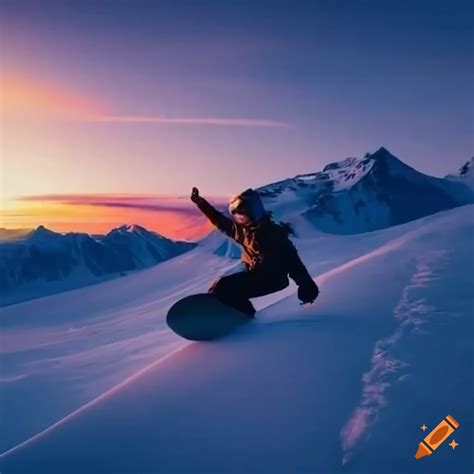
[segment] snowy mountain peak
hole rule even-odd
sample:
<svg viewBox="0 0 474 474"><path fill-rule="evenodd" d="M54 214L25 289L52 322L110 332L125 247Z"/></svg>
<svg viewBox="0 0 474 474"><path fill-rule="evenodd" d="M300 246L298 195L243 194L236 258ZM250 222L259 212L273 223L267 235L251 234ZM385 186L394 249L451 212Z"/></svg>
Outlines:
<svg viewBox="0 0 474 474"><path fill-rule="evenodd" d="M139 225L135 224L134 224L130 226L130 230L133 232L137 232L139 233L143 232L148 233L149 231L143 227Z"/></svg>
<svg viewBox="0 0 474 474"><path fill-rule="evenodd" d="M322 171L300 175L265 186L258 190L262 197L265 205L277 219L291 221L306 222L325 232L349 234L370 231L396 225L447 209L469 203L474 202L474 193L460 182L468 180L459 177L451 180L437 178L425 175L401 161L386 148L382 146L373 153L367 153L362 157L348 157L341 161L330 163L324 167ZM462 169L463 176L470 174L471 167L468 163ZM420 201L420 195L425 198Z"/></svg>
<svg viewBox="0 0 474 474"><path fill-rule="evenodd" d="M341 169L345 169L353 167L358 164L361 160L359 158L353 157L349 157L341 161L330 163L323 168L323 172L328 172L326 171Z"/></svg>
<svg viewBox="0 0 474 474"><path fill-rule="evenodd" d="M113 230L117 230L129 232L148 232L145 228L136 224L125 224Z"/></svg>
<svg viewBox="0 0 474 474"><path fill-rule="evenodd" d="M106 236L120 235L139 236L165 239L166 238L155 232L150 231L143 227L139 225L135 224L125 224L111 230Z"/></svg>
<svg viewBox="0 0 474 474"><path fill-rule="evenodd" d="M29 234L29 238L40 239L54 238L55 237L59 235L59 234L49 229L42 225L40 225Z"/></svg>
<svg viewBox="0 0 474 474"><path fill-rule="evenodd" d="M42 225L40 225L35 229L19 238L37 246L41 246L42 248L55 247L58 245L61 240L62 235L49 229Z"/></svg>
<svg viewBox="0 0 474 474"><path fill-rule="evenodd" d="M125 224L118 227L111 229L108 234L119 233L128 233L133 232L133 226L128 224Z"/></svg>
<svg viewBox="0 0 474 474"><path fill-rule="evenodd" d="M322 171L318 172L297 175L292 179L285 180L265 186L259 190L263 196L275 194L278 194L285 190L295 190L312 186L314 191L329 192L338 192L352 187L372 171L376 169L387 171L389 169L395 173L401 173L412 169L403 163L384 147L380 147L377 151L372 154L367 152L363 157L348 157L340 161L327 164Z"/></svg>
<svg viewBox="0 0 474 474"><path fill-rule="evenodd" d="M381 146L377 151L370 155L371 157L375 159L386 158L393 158L397 160L398 160L388 149L383 146Z"/></svg>
<svg viewBox="0 0 474 474"><path fill-rule="evenodd" d="M401 174L406 176L416 174L422 175L419 172L399 159L388 150L382 146L377 151L372 154L367 153L365 156L369 158L376 164L378 171L382 171L383 173L397 175Z"/></svg>

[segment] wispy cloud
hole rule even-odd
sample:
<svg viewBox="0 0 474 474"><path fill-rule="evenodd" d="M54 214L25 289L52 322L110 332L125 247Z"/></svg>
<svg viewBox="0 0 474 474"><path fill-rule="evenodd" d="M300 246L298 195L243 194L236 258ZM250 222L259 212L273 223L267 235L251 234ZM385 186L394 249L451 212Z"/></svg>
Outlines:
<svg viewBox="0 0 474 474"><path fill-rule="evenodd" d="M73 205L86 205L123 208L133 208L153 211L190 212L200 214L196 207L190 200L188 196L175 196L138 194L102 194L54 194L34 195L20 196L15 200L26 202L51 202ZM225 207L228 202L228 198L224 197L210 197L209 199L218 207Z"/></svg>
<svg viewBox="0 0 474 474"><path fill-rule="evenodd" d="M72 203L77 202L77 203L88 202L92 200L122 200L137 201L153 199L161 199L165 200L170 199L175 199L182 200L187 199L184 197L163 195L147 194L109 193L93 193L81 194L55 193L53 194L48 194L28 195L18 196L16 199L20 201L47 201L49 202L56 201Z"/></svg>
<svg viewBox="0 0 474 474"><path fill-rule="evenodd" d="M14 73L5 73L0 77L1 105L4 112L22 116L32 117L41 120L48 119L69 120L93 123L124 124L149 124L173 126L203 126L246 127L293 128L292 124L284 121L265 118L233 117L200 117L149 115L116 113L104 100L96 98L70 87Z"/></svg>
<svg viewBox="0 0 474 474"><path fill-rule="evenodd" d="M294 128L292 124L281 121L265 119L233 118L203 117L176 117L125 115L105 115L90 118L89 121L97 122L116 123L158 124L159 125L199 125L222 126L245 127L262 127L285 128Z"/></svg>

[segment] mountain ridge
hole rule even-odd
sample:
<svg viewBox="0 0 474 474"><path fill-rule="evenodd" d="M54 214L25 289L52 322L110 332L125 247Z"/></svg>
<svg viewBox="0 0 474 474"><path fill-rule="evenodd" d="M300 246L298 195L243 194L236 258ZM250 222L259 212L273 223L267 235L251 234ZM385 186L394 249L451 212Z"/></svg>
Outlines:
<svg viewBox="0 0 474 474"><path fill-rule="evenodd" d="M373 153L366 153L362 158L350 157L325 165L322 171L301 174L257 188L267 209L277 219L289 222L297 232L304 226L323 233L344 234L364 233L401 224L445 210L474 202L474 185L471 186L473 159L462 166L457 174L439 178L427 175L406 164L382 146ZM123 224L102 235L77 232L57 233L41 225L29 232L14 233L0 243L0 293L12 292L25 284L58 282L70 278L68 289L155 265L205 242L206 238L197 243L174 241L136 224ZM221 236L215 243L214 254L226 258L238 258L241 250L233 243L229 243L225 237ZM75 285L72 281L72 275L79 280ZM33 293L41 295L39 288Z"/></svg>
<svg viewBox="0 0 474 474"><path fill-rule="evenodd" d="M325 232L340 234L350 234L377 230L411 221L434 213L474 202L474 191L459 180L433 177L420 172L403 162L384 147L380 147L376 152L365 154L362 158L350 157L340 161L327 164L320 172L304 174L266 185L258 188L266 207L278 217L289 220L301 216L314 227Z"/></svg>
<svg viewBox="0 0 474 474"><path fill-rule="evenodd" d="M127 225L116 228L101 236L73 232L57 233L41 225L32 231L2 243L0 247L0 290L3 294L14 292L24 286L56 282L68 279L77 279L76 286L71 280L72 287L82 286L87 281L95 282L109 277L123 275L127 272L147 268L194 248L194 243L171 240L137 225Z"/></svg>

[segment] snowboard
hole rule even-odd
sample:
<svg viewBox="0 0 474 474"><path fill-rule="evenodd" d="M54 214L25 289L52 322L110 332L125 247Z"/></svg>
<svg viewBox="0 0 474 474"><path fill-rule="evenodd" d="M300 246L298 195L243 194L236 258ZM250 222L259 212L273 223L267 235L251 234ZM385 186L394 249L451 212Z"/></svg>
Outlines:
<svg viewBox="0 0 474 474"><path fill-rule="evenodd" d="M188 296L178 301L169 309L166 319L168 325L170 329L180 336L186 339L196 341L206 341L219 338L229 333L238 327L252 320L253 318L223 303L213 294L207 293L205 294L197 294Z"/></svg>

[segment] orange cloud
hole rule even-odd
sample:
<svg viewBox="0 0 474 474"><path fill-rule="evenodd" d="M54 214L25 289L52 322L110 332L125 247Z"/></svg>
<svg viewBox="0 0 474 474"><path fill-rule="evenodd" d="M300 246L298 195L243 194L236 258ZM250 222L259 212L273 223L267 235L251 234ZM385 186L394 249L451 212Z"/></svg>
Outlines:
<svg viewBox="0 0 474 474"><path fill-rule="evenodd" d="M14 74L5 74L0 77L0 103L2 112L17 115L43 119L48 118L87 120L104 114L106 108L103 102L62 86L31 79L27 77Z"/></svg>

